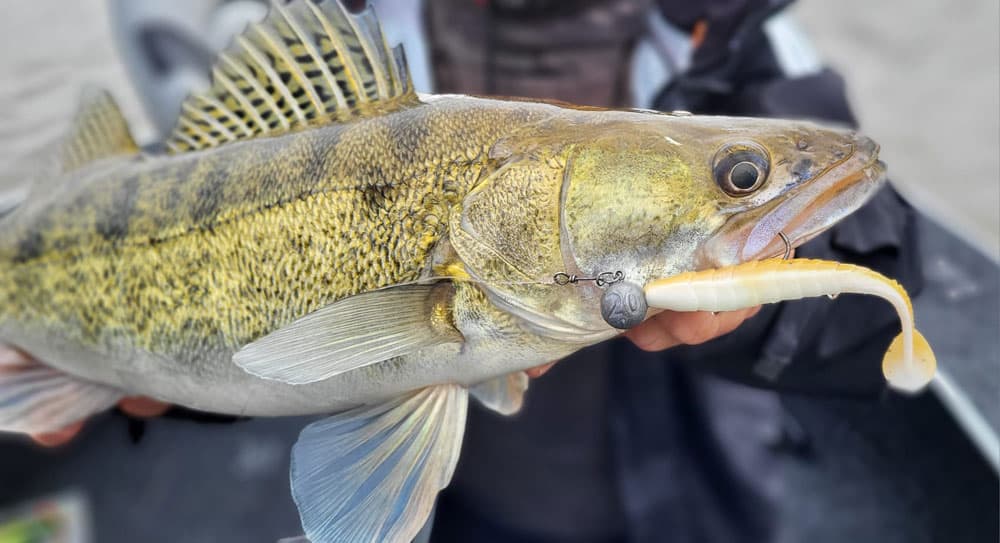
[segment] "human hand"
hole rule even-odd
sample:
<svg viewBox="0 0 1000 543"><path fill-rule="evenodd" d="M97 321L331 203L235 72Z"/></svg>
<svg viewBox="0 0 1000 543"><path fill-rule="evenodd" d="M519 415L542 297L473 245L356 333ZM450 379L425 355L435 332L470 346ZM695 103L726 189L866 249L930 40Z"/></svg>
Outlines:
<svg viewBox="0 0 1000 543"><path fill-rule="evenodd" d="M679 345L697 345L725 335L739 327L744 321L754 316L760 309L760 305L746 309L719 313L705 312L684 312L664 311L655 315L636 327L627 331L623 335L630 340L640 349L651 352L660 351ZM526 370L528 376L534 378L539 377L548 371L557 362L552 362L547 364Z"/></svg>
<svg viewBox="0 0 1000 543"><path fill-rule="evenodd" d="M19 372L42 363L31 355L15 347L0 343L0 374L7 372ZM144 418L159 416L169 409L169 405L152 399L141 397L129 397L121 400L118 404L121 409L128 414L135 417ZM57 431L30 435L37 444L48 447L53 447L65 444L74 438L83 427L85 420L81 420Z"/></svg>
<svg viewBox="0 0 1000 543"><path fill-rule="evenodd" d="M134 417L141 418L149 418L161 415L169 409L169 404L143 397L129 397L121 400L118 405L121 410ZM81 420L55 432L31 435L31 438L37 443L46 447L55 447L63 445L72 440L81 430L86 420Z"/></svg>
<svg viewBox="0 0 1000 543"><path fill-rule="evenodd" d="M684 312L664 311L648 319L638 326L625 332L624 336L631 340L638 348L650 352L660 351L679 345L697 345L715 339L731 332L737 328L745 321L758 313L761 305L746 309L715 313L706 311Z"/></svg>

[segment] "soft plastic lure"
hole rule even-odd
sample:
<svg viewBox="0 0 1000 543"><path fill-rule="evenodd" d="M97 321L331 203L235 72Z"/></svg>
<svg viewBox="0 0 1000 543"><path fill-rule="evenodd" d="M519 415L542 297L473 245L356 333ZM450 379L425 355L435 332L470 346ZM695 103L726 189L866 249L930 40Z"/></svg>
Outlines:
<svg viewBox="0 0 1000 543"><path fill-rule="evenodd" d="M928 342L914 326L912 305L906 292L897 282L864 267L822 260L800 259L754 261L718 269L684 273L648 283L644 289L649 307L678 311L729 311L770 303L825 295L831 297L844 293L876 295L892 303L900 318L902 331L891 343L883 359L883 373L891 387L908 392L917 392L932 381L936 367L936 359Z"/></svg>

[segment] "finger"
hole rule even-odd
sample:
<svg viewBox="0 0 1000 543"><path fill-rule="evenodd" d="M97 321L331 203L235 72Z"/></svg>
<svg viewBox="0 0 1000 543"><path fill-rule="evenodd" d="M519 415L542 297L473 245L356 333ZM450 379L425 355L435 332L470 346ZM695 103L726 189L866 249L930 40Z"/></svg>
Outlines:
<svg viewBox="0 0 1000 543"><path fill-rule="evenodd" d="M46 447L57 447L69 442L79 433L83 426L84 421L79 421L60 430L53 432L38 434L31 436L34 441L39 444Z"/></svg>
<svg viewBox="0 0 1000 543"><path fill-rule="evenodd" d="M624 335L634 343L639 349L650 352L660 351L674 346L680 343L671 332L671 323L677 314L670 311L664 311L652 317L636 327L627 331Z"/></svg>
<svg viewBox="0 0 1000 543"><path fill-rule="evenodd" d="M710 312L679 312L665 311L656 315L625 334L640 349L652 352L663 350L680 344L695 345L706 342L731 332L747 319L757 314L761 306L756 306L751 308L727 312L714 313Z"/></svg>
<svg viewBox="0 0 1000 543"><path fill-rule="evenodd" d="M760 309L760 305L749 308L715 313L701 312L690 313L691 318L677 321L675 334L684 344L696 345L710 341L732 332L746 320L757 314Z"/></svg>
<svg viewBox="0 0 1000 543"><path fill-rule="evenodd" d="M697 311L678 314L671 320L671 331L680 343L688 345L695 345L703 343L717 336L720 323L719 315L706 311Z"/></svg>
<svg viewBox="0 0 1000 543"><path fill-rule="evenodd" d="M557 362L550 362L550 363L539 366L525 370L525 373L531 378L536 378L540 377L550 370Z"/></svg>
<svg viewBox="0 0 1000 543"><path fill-rule="evenodd" d="M18 371L37 362L32 358L21 350L8 346L4 344L0 344L0 374L6 371L11 372Z"/></svg>
<svg viewBox="0 0 1000 543"><path fill-rule="evenodd" d="M718 325L715 337L719 337L727 334L733 331L741 325L751 314L752 309L746 309L720 313L716 315Z"/></svg>
<svg viewBox="0 0 1000 543"><path fill-rule="evenodd" d="M119 407L126 413L132 416L142 418L147 418L160 416L170 408L169 404L145 397L129 397L122 399L119 403Z"/></svg>

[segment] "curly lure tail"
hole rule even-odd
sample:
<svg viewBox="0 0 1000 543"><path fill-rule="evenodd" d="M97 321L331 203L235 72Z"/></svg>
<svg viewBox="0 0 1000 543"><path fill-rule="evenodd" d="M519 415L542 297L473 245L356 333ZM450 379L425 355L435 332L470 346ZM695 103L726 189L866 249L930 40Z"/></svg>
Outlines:
<svg viewBox="0 0 1000 543"><path fill-rule="evenodd" d="M914 326L913 309L908 295L899 283L865 267L828 261L805 259L754 261L718 269L686 273L650 282L644 289L650 307L678 311L729 311L770 303L825 295L832 297L844 293L865 294L878 296L890 302L899 314L902 331L891 343L883 359L882 371L889 384L900 391L916 393L931 382L936 370L936 359L928 342Z"/></svg>

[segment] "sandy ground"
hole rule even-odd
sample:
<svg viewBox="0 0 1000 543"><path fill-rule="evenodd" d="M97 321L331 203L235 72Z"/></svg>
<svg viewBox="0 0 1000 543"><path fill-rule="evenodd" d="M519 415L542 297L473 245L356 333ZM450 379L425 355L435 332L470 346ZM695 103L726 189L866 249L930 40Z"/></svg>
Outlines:
<svg viewBox="0 0 1000 543"><path fill-rule="evenodd" d="M1000 7L995 0L970 0L959 5L925 0L910 3L890 2L800 0L795 12L824 58L846 75L854 102L865 130L880 141L894 180L914 203L940 221L974 239L992 255L1000 254L1000 109ZM17 157L57 137L72 114L81 86L88 83L107 87L121 100L140 140L152 133L113 49L102 0L79 0L72 2L6 2L0 24L0 157L3 177L20 170L12 169Z"/></svg>

